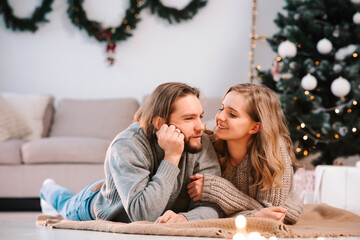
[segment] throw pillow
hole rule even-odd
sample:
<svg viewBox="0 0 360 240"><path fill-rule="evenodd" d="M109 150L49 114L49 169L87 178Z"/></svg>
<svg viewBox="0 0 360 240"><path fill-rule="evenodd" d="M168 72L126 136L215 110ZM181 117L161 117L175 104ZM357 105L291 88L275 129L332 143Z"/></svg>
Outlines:
<svg viewBox="0 0 360 240"><path fill-rule="evenodd" d="M4 141L10 139L18 138L18 139L22 138L32 132L31 131L31 130L26 123L26 122L12 107L0 94L0 141Z"/></svg>
<svg viewBox="0 0 360 240"><path fill-rule="evenodd" d="M19 114L26 122L29 127L33 132L24 139L27 140L33 140L38 139L42 137L44 132L44 117L47 107L51 103L52 105L53 97L49 96L50 95L31 94L7 93L2 93L2 95L6 101L10 103L10 104Z"/></svg>

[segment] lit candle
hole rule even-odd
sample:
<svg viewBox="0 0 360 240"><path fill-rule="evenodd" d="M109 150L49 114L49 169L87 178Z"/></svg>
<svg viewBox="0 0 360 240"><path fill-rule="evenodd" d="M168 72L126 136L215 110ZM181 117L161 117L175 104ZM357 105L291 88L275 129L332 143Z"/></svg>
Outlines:
<svg viewBox="0 0 360 240"><path fill-rule="evenodd" d="M247 240L246 236L241 233L237 233L233 236L233 240Z"/></svg>
<svg viewBox="0 0 360 240"><path fill-rule="evenodd" d="M266 240L266 238L262 236L261 235L260 233L256 232L252 232L248 234L247 235L246 226L246 219L244 216L240 215L235 219L235 223L237 232L233 237L233 240ZM273 236L268 239L270 240L276 240L278 239L274 236Z"/></svg>
<svg viewBox="0 0 360 240"><path fill-rule="evenodd" d="M260 233L256 232L251 232L248 236L248 240L257 240L261 239L261 237Z"/></svg>
<svg viewBox="0 0 360 240"><path fill-rule="evenodd" d="M242 215L240 215L236 218L235 223L235 224L237 228L237 232L245 236L246 236L246 218Z"/></svg>

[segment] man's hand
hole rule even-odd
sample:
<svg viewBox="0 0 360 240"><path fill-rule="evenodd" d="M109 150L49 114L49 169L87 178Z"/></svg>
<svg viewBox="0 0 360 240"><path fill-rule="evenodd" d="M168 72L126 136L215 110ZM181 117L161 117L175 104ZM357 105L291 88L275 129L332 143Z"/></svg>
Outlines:
<svg viewBox="0 0 360 240"><path fill-rule="evenodd" d="M187 185L188 191L188 193L191 199L195 202L200 200L201 199L202 191L203 193L204 178L202 174L194 174L196 175L190 176L190 179L195 180Z"/></svg>
<svg viewBox="0 0 360 240"><path fill-rule="evenodd" d="M167 126L169 125L163 124L160 128L156 133L158 141L159 146L164 150L165 154L164 160L170 161L176 165L178 165L179 162L182 154L184 150L184 136L179 129L178 129L173 125Z"/></svg>
<svg viewBox="0 0 360 240"><path fill-rule="evenodd" d="M283 222L287 209L284 208L279 206L280 207L272 207L264 208L254 213L254 217L258 217L267 218Z"/></svg>
<svg viewBox="0 0 360 240"><path fill-rule="evenodd" d="M157 223L169 223L182 222L186 222L188 221L186 217L185 216L181 214L177 214L174 212L170 210L167 211L154 222Z"/></svg>

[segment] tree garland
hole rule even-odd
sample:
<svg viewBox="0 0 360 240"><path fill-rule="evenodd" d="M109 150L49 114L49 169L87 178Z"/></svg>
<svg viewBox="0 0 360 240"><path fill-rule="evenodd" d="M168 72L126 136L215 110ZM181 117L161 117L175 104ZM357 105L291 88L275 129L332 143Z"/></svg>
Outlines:
<svg viewBox="0 0 360 240"><path fill-rule="evenodd" d="M84 0L68 0L69 5L67 12L69 17L74 25L80 29L84 29L87 31L88 35L93 37L100 42L107 42L106 52L115 52L116 42L124 40L133 35L129 31L136 27L136 23L140 21L139 14L142 8L141 5L141 0L130 0L130 7L126 10L126 14L124 18L119 26L113 27L104 28L99 22L88 19L85 11L82 5ZM113 64L115 58L111 57L108 57L108 61Z"/></svg>
<svg viewBox="0 0 360 240"><path fill-rule="evenodd" d="M0 14L2 13L4 17L5 23L7 28L10 28L15 31L17 30L24 31L28 31L35 32L38 28L37 24L41 22L47 22L49 21L45 19L45 15L52 10L51 6L53 2L53 0L43 0L40 6L36 8L31 17L32 18L19 18L13 15L13 11L7 0L0 0Z"/></svg>
<svg viewBox="0 0 360 240"><path fill-rule="evenodd" d="M199 9L203 7L207 4L207 0L192 0L184 9L180 10L173 8L164 6L161 2L160 0L148 0L148 2L144 5L150 5L151 10L152 14L156 12L160 17L167 19L171 24L173 19L174 20L178 23L183 20L188 20L194 17L198 10Z"/></svg>

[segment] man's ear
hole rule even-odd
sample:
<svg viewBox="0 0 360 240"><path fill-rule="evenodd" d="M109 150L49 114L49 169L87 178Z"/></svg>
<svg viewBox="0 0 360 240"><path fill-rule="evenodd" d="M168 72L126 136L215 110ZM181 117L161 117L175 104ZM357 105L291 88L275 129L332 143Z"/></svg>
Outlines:
<svg viewBox="0 0 360 240"><path fill-rule="evenodd" d="M158 116L156 117L154 117L152 121L153 126L158 130L159 130L161 126L165 123L165 120L162 118Z"/></svg>
<svg viewBox="0 0 360 240"><path fill-rule="evenodd" d="M251 129L250 130L250 134L254 134L258 133L261 129L261 123L259 122L255 122Z"/></svg>

